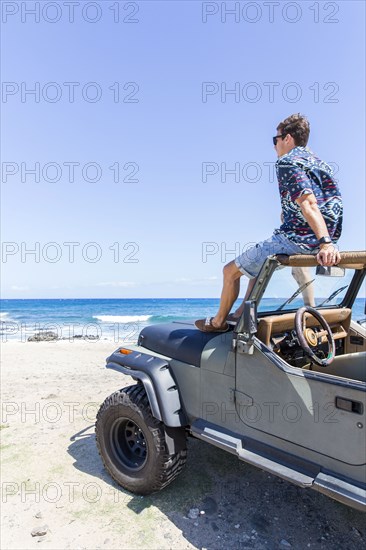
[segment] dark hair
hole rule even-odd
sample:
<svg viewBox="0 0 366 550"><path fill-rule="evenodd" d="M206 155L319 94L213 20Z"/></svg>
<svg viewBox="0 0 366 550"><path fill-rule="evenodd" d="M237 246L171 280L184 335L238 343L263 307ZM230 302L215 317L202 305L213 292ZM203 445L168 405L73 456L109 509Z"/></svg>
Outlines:
<svg viewBox="0 0 366 550"><path fill-rule="evenodd" d="M294 138L295 146L306 146L309 138L310 130L310 126L307 118L299 113L291 115L277 125L277 130L283 134L290 134Z"/></svg>

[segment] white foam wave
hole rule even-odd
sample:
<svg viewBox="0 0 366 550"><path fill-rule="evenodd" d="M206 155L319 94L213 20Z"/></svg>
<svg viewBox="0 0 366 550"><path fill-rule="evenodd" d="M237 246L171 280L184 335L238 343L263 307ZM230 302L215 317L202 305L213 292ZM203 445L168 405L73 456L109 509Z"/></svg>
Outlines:
<svg viewBox="0 0 366 550"><path fill-rule="evenodd" d="M0 319L3 319L8 316L8 312L0 312Z"/></svg>
<svg viewBox="0 0 366 550"><path fill-rule="evenodd" d="M97 315L92 317L94 318L101 322L118 323L123 323L144 322L151 318L153 316L151 315L133 315L129 316L109 315Z"/></svg>

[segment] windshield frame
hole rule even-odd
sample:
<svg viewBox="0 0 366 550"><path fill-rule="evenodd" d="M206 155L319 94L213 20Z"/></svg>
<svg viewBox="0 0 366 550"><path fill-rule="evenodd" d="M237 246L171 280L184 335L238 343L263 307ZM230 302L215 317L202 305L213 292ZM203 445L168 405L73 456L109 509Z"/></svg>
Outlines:
<svg viewBox="0 0 366 550"><path fill-rule="evenodd" d="M248 301L255 301L257 305L258 317L263 317L267 316L280 315L287 313L296 313L298 307L288 309L276 310L277 309L262 311L258 311L259 307L268 285L277 267L284 265L274 256L269 256L265 262L259 274L256 282L248 298ZM323 306L316 306L317 310L352 308L353 305L366 274L366 269L357 269L347 266L346 269L351 269L355 271L348 286L348 288L342 300L339 304L326 304Z"/></svg>

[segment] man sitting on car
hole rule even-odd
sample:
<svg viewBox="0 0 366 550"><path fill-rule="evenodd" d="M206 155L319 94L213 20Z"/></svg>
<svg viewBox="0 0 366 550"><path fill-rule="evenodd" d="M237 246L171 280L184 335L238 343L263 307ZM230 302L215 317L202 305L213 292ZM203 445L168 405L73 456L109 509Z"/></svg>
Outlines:
<svg viewBox="0 0 366 550"><path fill-rule="evenodd" d="M223 271L224 278L219 310L214 317L196 321L195 325L200 330L206 332L224 332L228 330L227 319L236 320L241 315L245 302L253 288L260 270L267 257L274 254L316 254L319 265L330 266L337 264L341 259L335 245L340 237L342 228L343 208L342 200L338 185L334 179L330 166L316 156L307 147L310 130L308 119L300 114L293 114L277 125L277 134L272 139L278 157L276 169L283 215L283 222L270 238L253 246L237 258L226 265ZM243 303L233 315L228 315L239 294L240 286L240 278L243 274L250 279Z"/></svg>

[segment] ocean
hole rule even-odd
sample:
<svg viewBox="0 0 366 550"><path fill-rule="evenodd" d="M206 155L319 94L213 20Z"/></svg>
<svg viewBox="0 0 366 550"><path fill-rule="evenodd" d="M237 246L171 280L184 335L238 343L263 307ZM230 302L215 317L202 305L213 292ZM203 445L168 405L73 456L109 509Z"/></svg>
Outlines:
<svg viewBox="0 0 366 550"><path fill-rule="evenodd" d="M126 342L136 342L140 331L145 325L180 320L193 320L216 314L220 299L188 299L6 299L0 300L0 333L1 341L16 340L24 342L31 336L40 331L48 330L57 333L58 337L72 340L75 337L83 336L93 341L96 337L120 343ZM365 298L358 298L353 307L353 319L358 320L364 318ZM262 299L266 309L277 307L283 303L283 298ZM288 307L297 307L296 301Z"/></svg>

